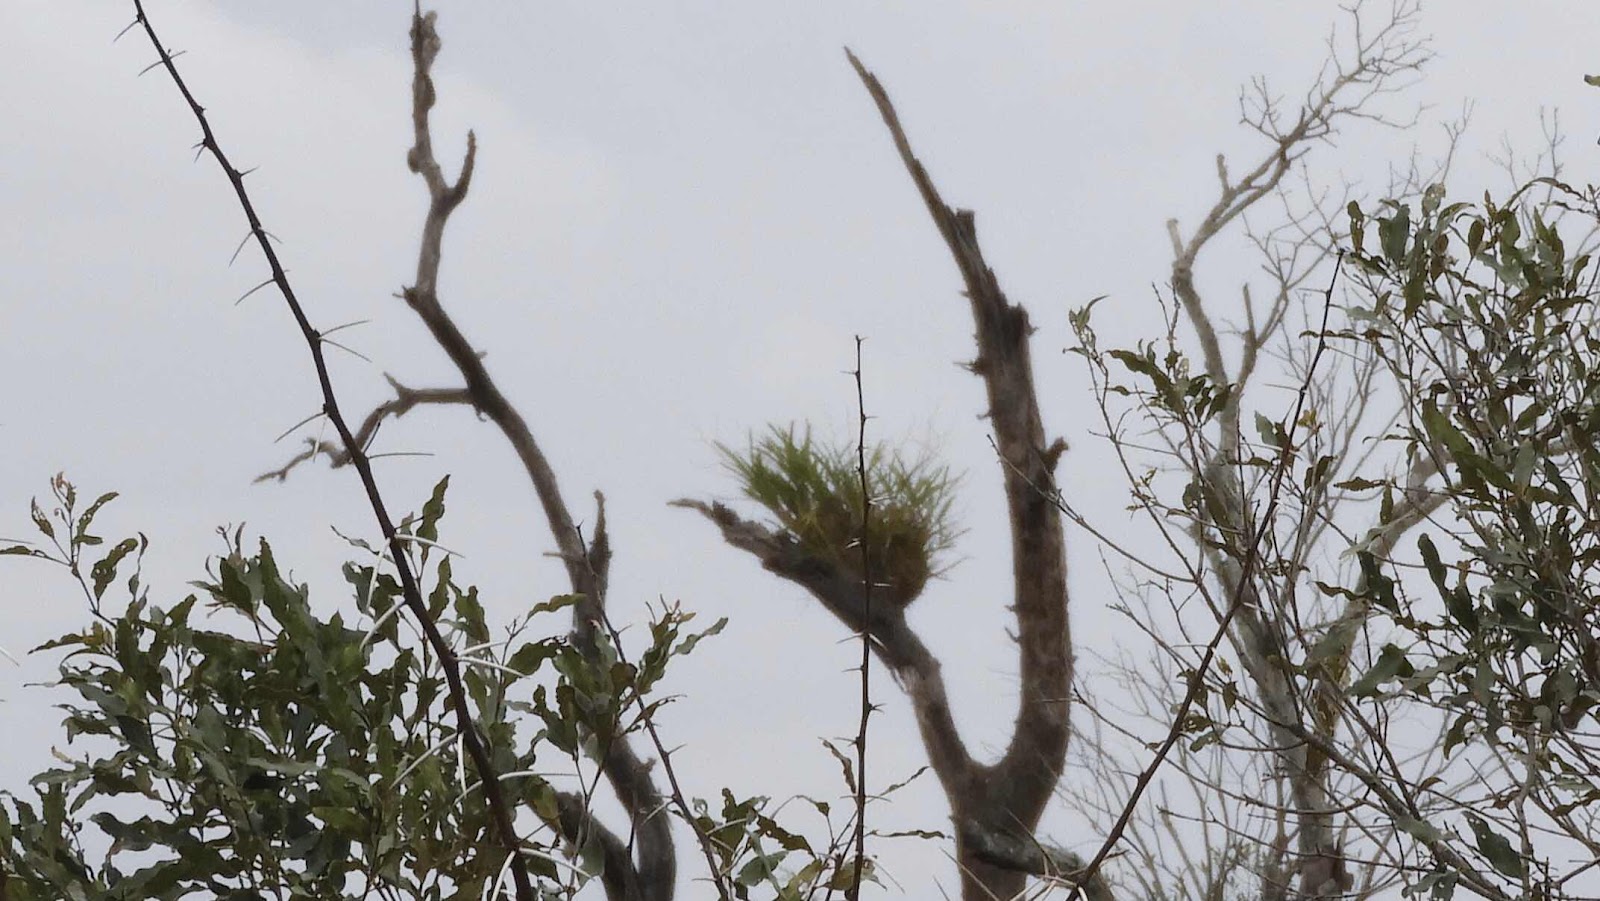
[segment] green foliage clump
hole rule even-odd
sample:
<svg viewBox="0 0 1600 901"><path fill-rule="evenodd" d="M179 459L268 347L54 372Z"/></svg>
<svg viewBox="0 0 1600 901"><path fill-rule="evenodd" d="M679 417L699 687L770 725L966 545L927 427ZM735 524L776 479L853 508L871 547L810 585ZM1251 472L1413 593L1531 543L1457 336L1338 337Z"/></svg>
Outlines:
<svg viewBox="0 0 1600 901"><path fill-rule="evenodd" d="M1456 681L1462 709L1443 746L1447 753L1473 734L1493 735L1504 727L1572 728L1600 705L1600 650L1593 587L1600 547L1594 486L1600 483L1600 455L1594 451L1600 418L1600 343L1594 338L1599 297L1591 255L1562 237L1561 219L1576 213L1586 228L1600 213L1596 198L1550 179L1538 179L1501 204L1444 203L1444 188L1430 188L1417 209L1393 201L1372 218L1351 206L1353 258L1370 279L1371 304L1351 312L1370 346L1417 404L1404 434L1413 460L1426 459L1443 472L1448 505L1460 526L1418 537L1420 559L1442 602L1439 622L1414 624L1398 609L1401 626L1419 634L1418 658L1431 645L1437 662L1408 684ZM1397 647L1384 656L1391 664L1360 685L1368 690L1408 674L1406 655ZM1369 254L1360 241L1368 221L1375 225L1380 247Z"/></svg>
<svg viewBox="0 0 1600 901"><path fill-rule="evenodd" d="M763 437L752 437L744 453L718 444L727 468L738 477L745 495L761 504L804 549L864 580L862 539L865 534L867 563L874 588L883 590L894 605L904 608L921 594L929 579L946 571L940 558L951 548L958 533L952 525L951 509L957 478L928 454L908 457L879 445L866 454L866 479L871 498L870 517L865 517L857 452L853 446L816 442L808 429L797 434L795 427L771 426Z"/></svg>
<svg viewBox="0 0 1600 901"><path fill-rule="evenodd" d="M317 610L264 540L250 549L238 530L190 595L168 608L154 605L137 571L147 543L141 537L108 544L91 532L95 515L115 494L105 494L80 513L73 485L57 476L53 514L35 504L31 515L44 543L0 546L0 554L37 558L67 567L88 596L93 623L40 648L65 650L58 685L67 690L64 765L33 776L30 792L0 791L0 899L111 901L191 898L422 899L502 897L507 878L477 775L462 754L439 660L400 626L401 586L380 563L359 561L344 566L360 623ZM532 621L573 605L572 595L544 601L496 637L475 588L458 586L446 554L426 570L419 551L418 571L431 578L426 603L461 663L466 694L508 799L548 827L576 802L541 774L594 766L616 737L642 729L643 713L663 702L648 696L671 661L723 626L689 632L691 615L669 606L650 625L650 646L630 665L603 636L589 649L564 636L524 638ZM530 872L545 898L569 897L603 870L598 843L575 846L543 831L523 841ZM426 540L436 537L447 484L441 481L419 517L406 517L401 532ZM127 599L115 611L107 589L125 585ZM769 854L754 838L739 848Z"/></svg>

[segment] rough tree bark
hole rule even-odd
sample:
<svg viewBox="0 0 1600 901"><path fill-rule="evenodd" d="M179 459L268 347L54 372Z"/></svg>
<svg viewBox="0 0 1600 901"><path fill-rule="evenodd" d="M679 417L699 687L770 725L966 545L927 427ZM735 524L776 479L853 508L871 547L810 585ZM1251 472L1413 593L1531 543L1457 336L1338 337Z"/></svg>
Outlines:
<svg viewBox="0 0 1600 901"><path fill-rule="evenodd" d="M892 103L878 79L851 53L849 58L873 99L900 156L962 276L976 327L977 356L968 368L982 379L1009 512L1021 696L1010 745L997 763L981 763L971 756L954 721L939 664L905 619L903 607L875 604L868 621L860 580L803 549L791 536L744 519L724 504L679 501L713 520L729 544L756 556L767 570L805 588L847 627L869 634L879 659L893 672L912 704L930 763L950 803L964 898L973 901L1013 898L1023 891L1030 873L1068 879L1082 863L1076 856L1041 844L1033 834L1059 780L1068 747L1073 654L1069 628L1064 529L1061 514L1051 500L1054 466L1066 444L1047 440L1035 391L1029 345L1032 329L1025 309L1008 301L979 247L972 213L946 205L912 150ZM1091 898L1110 897L1105 883L1091 886Z"/></svg>

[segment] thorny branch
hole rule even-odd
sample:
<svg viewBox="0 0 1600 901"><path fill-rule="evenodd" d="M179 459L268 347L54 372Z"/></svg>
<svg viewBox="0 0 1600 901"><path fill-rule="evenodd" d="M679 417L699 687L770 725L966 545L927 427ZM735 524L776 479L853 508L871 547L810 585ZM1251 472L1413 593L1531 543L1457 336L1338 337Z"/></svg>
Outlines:
<svg viewBox="0 0 1600 901"><path fill-rule="evenodd" d="M404 600L441 664L460 736L479 776L501 846L507 855L518 901L534 901L535 896L521 853L512 813L477 726L463 686L459 660L428 612L404 547L376 483L368 457L342 415L324 356L322 337L309 320L264 229L238 169L233 166L217 141L204 111L175 67L171 51L160 41L140 0L133 0L137 19L160 58L160 63L184 99L202 131L201 147L213 156L229 180L255 239L269 266L271 276L307 342L323 398L323 412L338 433L350 462L356 469L399 576Z"/></svg>
<svg viewBox="0 0 1600 901"><path fill-rule="evenodd" d="M356 446L366 449L371 447L385 419L399 419L416 407L427 405L472 405L472 396L465 389L449 388L414 389L402 384L387 374L386 379L395 392L395 397L375 407L368 413L355 433ZM340 444L307 438L307 448L292 458L282 467L258 476L255 482L272 481L284 482L295 467L320 455L327 457L334 469L350 464L350 456Z"/></svg>
<svg viewBox="0 0 1600 901"><path fill-rule="evenodd" d="M860 631L861 648L860 669L859 725L855 743L857 753L853 871L846 901L858 901L865 859L867 788L867 745L870 716L873 709L870 678L871 649L872 643L867 631ZM857 433L857 472L862 505L862 523L859 537L862 572L862 602L864 619L870 622L873 609L873 573L871 562L872 499L868 480L866 438L867 415L865 411L862 365L862 336L855 337L855 367L852 373L856 391L858 426Z"/></svg>

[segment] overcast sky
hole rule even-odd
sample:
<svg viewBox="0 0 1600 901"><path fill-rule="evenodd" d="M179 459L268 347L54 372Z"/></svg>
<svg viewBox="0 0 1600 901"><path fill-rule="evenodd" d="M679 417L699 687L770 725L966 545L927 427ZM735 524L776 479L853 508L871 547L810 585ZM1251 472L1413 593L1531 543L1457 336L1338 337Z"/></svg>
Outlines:
<svg viewBox="0 0 1600 901"><path fill-rule="evenodd" d="M1010 587L1003 507L982 421L980 382L954 365L974 353L958 278L841 47L850 45L890 88L913 141L949 202L976 209L983 246L1012 298L1030 307L1047 428L1074 445L1062 466L1064 488L1117 527L1125 493L1094 447L1085 377L1066 345L1066 310L1107 293L1097 315L1116 338L1147 336L1169 257L1164 220L1193 224L1215 196L1214 154L1253 159L1261 142L1238 125L1237 88L1257 74L1294 96L1314 78L1339 7L1323 2L1137 0L1133 2L458 3L441 8L435 144L453 172L468 126L480 139L479 171L447 237L441 295L535 430L575 507L597 487L608 495L615 546L611 609L619 622L643 623L646 604L664 598L733 623L679 668L663 724L692 793L836 794L839 770L816 739L854 732L853 648L839 624L668 500L733 494L711 447L770 421L806 420L842 436L853 421L852 336L865 335L865 393L876 436L934 443L966 478L959 566L920 601L915 621L944 664L967 741L988 752L1003 747L1013 712L1014 666L1005 634ZM120 490L104 532L146 531L157 603L179 601L228 522L268 537L323 604L349 603L336 570L347 549L332 531L376 533L352 471L302 467L286 485L251 483L296 450L272 439L319 405L300 335L275 294L232 302L266 275L253 249L228 264L245 226L213 163L191 163L196 128L164 75L135 76L155 57L137 33L111 44L133 12L120 0L5 0L0 6L5 136L0 159L0 536L27 537L27 504L62 469L87 493ZM236 163L260 167L249 186L316 324L372 319L342 336L374 362L335 357L337 387L351 412L384 399L384 371L413 386L451 385L448 364L394 293L412 276L425 191L403 162L409 139L408 1L155 2L150 10ZM1600 94L1582 85L1600 29L1600 4L1551 1L1435 0L1422 19L1438 57L1420 84L1384 107L1402 116L1428 105L1413 133L1358 128L1312 158L1319 179L1381 191L1388 164L1443 148L1438 122L1477 104L1452 188L1469 196L1507 183L1486 158L1507 134L1522 152L1540 149L1539 109L1561 108L1570 178L1587 182L1596 161ZM383 461L377 472L394 509L416 508L443 472L454 475L444 539L467 557L457 572L483 587L491 615L508 618L565 587L531 493L499 433L459 409L422 410L384 431L378 450L435 453ZM80 597L59 571L15 559L0 570L0 643L16 654L86 620ZM48 658L0 668L0 788L46 765L57 717L44 711ZM1075 535L1073 618L1081 648L1113 647L1094 547ZM874 773L899 779L923 763L905 706L884 682L885 715L875 720ZM955 884L941 845L885 847L892 875L916 898ZM944 828L944 803L930 777L885 812L886 826ZM1233 296L1252 262L1219 251L1200 278ZM1051 817L1048 831L1072 848L1098 841L1068 816Z"/></svg>

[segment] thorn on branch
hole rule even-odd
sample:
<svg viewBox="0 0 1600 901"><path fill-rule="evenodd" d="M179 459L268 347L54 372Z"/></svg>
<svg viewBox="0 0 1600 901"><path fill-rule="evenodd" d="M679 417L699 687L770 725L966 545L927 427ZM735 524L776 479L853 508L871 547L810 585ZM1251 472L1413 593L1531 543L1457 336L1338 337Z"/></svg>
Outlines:
<svg viewBox="0 0 1600 901"><path fill-rule="evenodd" d="M1069 448L1067 441L1063 438L1059 437L1052 442L1050 446L1042 451L1042 455L1045 466L1047 472L1053 474L1061 457Z"/></svg>
<svg viewBox="0 0 1600 901"><path fill-rule="evenodd" d="M237 306L253 294L265 287L275 283L275 277L269 277L247 291L234 302L234 306Z"/></svg>
<svg viewBox="0 0 1600 901"><path fill-rule="evenodd" d="M228 263L229 267L234 263L239 255L247 244L254 233L253 230L248 232L241 240L232 254Z"/></svg>
<svg viewBox="0 0 1600 901"><path fill-rule="evenodd" d="M315 420L323 417L325 413L319 410L296 423L288 429L275 438L273 443L279 442L303 426Z"/></svg>

